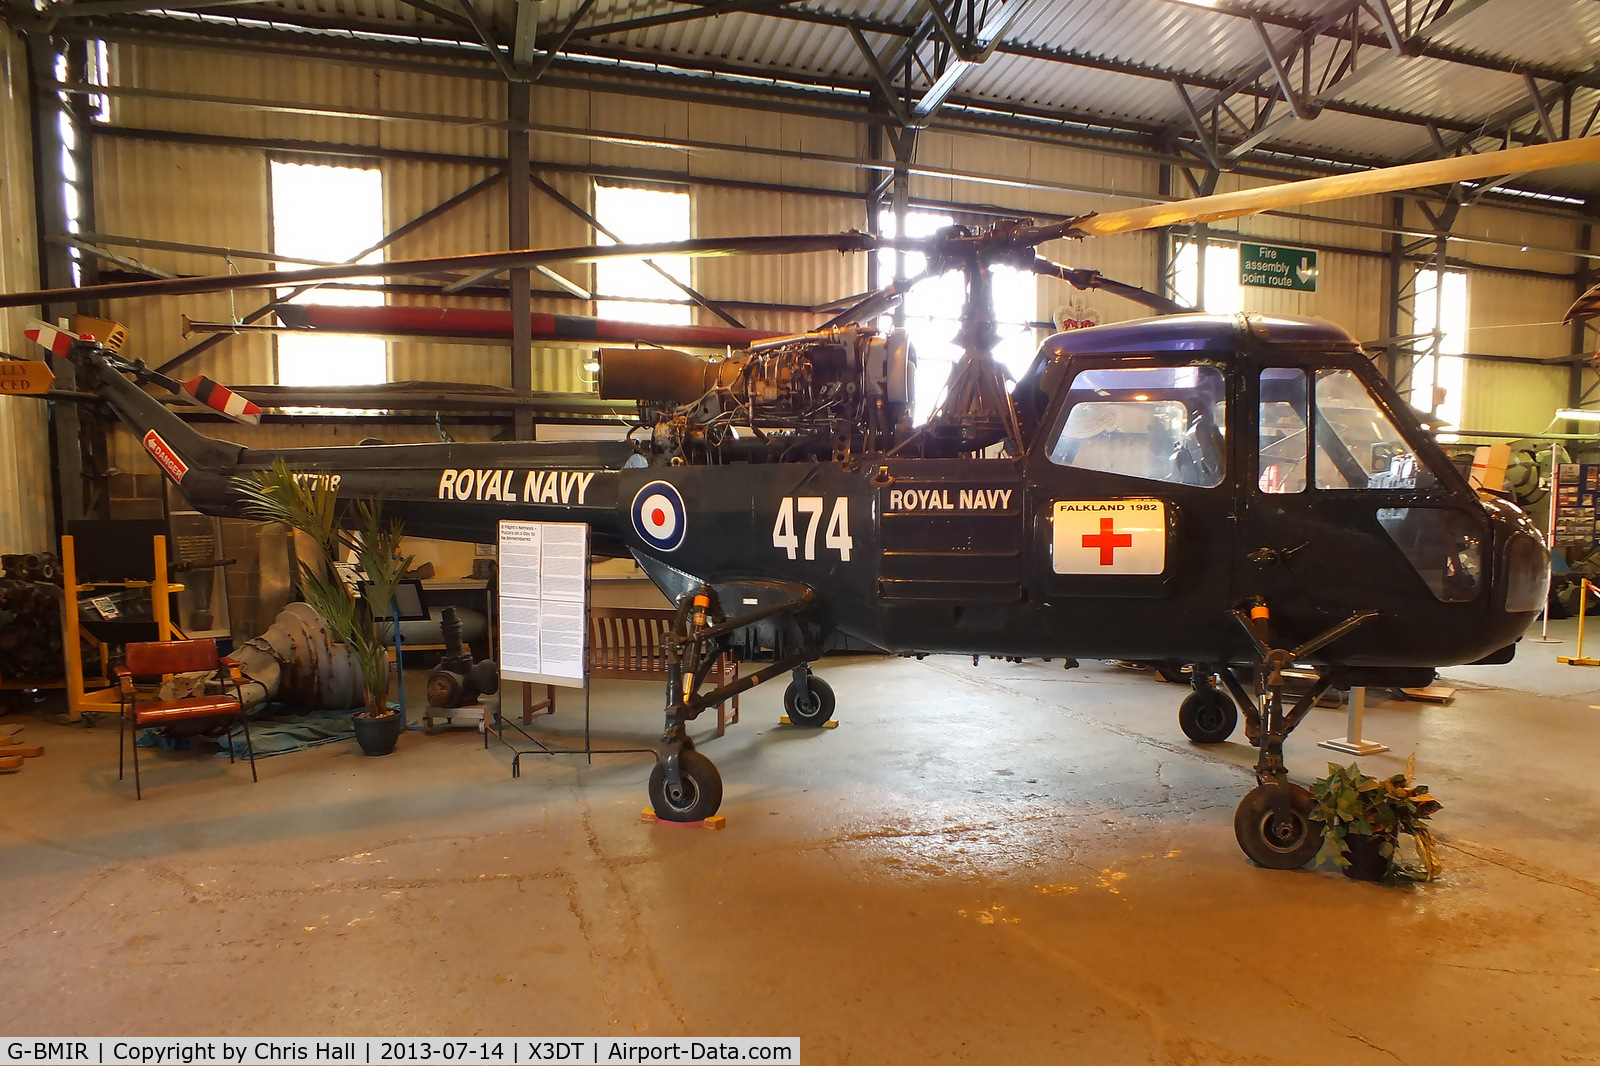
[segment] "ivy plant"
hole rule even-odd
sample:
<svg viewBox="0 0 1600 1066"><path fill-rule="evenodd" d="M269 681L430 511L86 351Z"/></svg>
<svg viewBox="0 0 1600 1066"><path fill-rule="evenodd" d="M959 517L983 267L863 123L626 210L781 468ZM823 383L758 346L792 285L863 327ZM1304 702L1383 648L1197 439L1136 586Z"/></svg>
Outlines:
<svg viewBox="0 0 1600 1066"><path fill-rule="evenodd" d="M1377 838L1379 853L1386 862L1385 880L1432 880L1441 872L1436 842L1427 822L1443 805L1429 793L1428 786L1414 783L1415 757L1409 757L1404 772L1380 780L1361 772L1356 763L1344 768L1330 762L1327 776L1314 781L1311 790L1315 805L1310 816L1327 827L1317 860L1330 862L1342 868L1349 865L1347 838L1353 835ZM1412 836L1421 863L1404 863L1398 845L1401 834Z"/></svg>

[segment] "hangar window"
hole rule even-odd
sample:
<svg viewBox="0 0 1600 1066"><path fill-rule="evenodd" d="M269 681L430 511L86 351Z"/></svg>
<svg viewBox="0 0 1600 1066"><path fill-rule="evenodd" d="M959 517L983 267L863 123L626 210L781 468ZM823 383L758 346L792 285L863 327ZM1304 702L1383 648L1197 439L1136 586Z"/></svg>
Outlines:
<svg viewBox="0 0 1600 1066"><path fill-rule="evenodd" d="M384 253L361 254L384 239L382 174L379 170L351 167L273 162L271 168L273 252L300 261L278 264L282 270L322 262L339 263L361 257L360 262L380 262ZM388 380L387 343L379 337L315 336L281 333L276 335L277 381L282 385L311 387L384 383ZM325 285L294 296L292 302L352 306L378 306L384 303L384 293L373 288L337 288ZM278 298L291 296L293 289L279 289Z"/></svg>
<svg viewBox="0 0 1600 1066"><path fill-rule="evenodd" d="M1213 314L1231 315L1243 311L1243 298L1239 280L1240 266L1238 245L1220 244L1208 241L1205 245L1204 270L1204 301L1199 301L1200 281L1198 244L1193 242L1177 243L1174 260L1174 291L1177 298L1191 307Z"/></svg>
<svg viewBox="0 0 1600 1066"><path fill-rule="evenodd" d="M942 397L945 384L963 350L951 340L960 326L959 316L966 300L965 279L961 272L953 272L919 283L904 299L904 323L917 357L913 419L916 424L924 423ZM1027 369L1036 355L1038 339L1032 323L1037 314L1038 290L1037 275L998 264L989 271L998 338L992 353L1013 379ZM926 237L956 221L952 215L925 211L909 211L906 216L906 232L909 237ZM881 285L894 276L895 252L887 249L878 251ZM926 269L926 257L919 253L905 254L905 275L912 278ZM880 215L881 236L894 237L897 225L893 213ZM893 316L884 316L882 328L893 328Z"/></svg>
<svg viewBox="0 0 1600 1066"><path fill-rule="evenodd" d="M1212 488L1222 484L1227 461L1222 427L1226 424L1225 383L1220 369L1206 364L1172 367L1085 369L1073 381L1068 394L1068 414L1050 453L1051 461L1060 465L1170 483Z"/></svg>
<svg viewBox="0 0 1600 1066"><path fill-rule="evenodd" d="M1443 429L1459 429L1463 410L1466 340L1468 325L1468 287L1465 271L1443 272L1443 286L1437 285L1441 274L1429 268L1416 273L1413 333L1426 334L1437 328L1440 333L1436 376L1434 358L1420 357L1413 366L1410 403L1443 419ZM1454 435L1440 435L1440 440L1454 441Z"/></svg>
<svg viewBox="0 0 1600 1066"><path fill-rule="evenodd" d="M595 293L609 298L596 300L596 314L602 318L665 324L690 324L693 312L682 289L651 266L651 261L663 272L685 285L690 284L690 259L685 256L659 256L650 261L636 260L599 261L595 267ZM670 242L691 238L691 204L687 191L594 183L594 216L617 240L597 230L595 238L597 244Z"/></svg>

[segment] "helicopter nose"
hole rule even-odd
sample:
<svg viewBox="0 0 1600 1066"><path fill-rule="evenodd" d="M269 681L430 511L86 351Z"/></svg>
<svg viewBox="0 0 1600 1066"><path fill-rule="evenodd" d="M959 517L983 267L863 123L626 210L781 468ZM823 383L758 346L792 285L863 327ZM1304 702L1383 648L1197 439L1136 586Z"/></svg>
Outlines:
<svg viewBox="0 0 1600 1066"><path fill-rule="evenodd" d="M1537 612L1545 606L1551 575L1550 557L1543 543L1537 536L1520 530L1509 539L1505 555L1505 609L1507 613Z"/></svg>
<svg viewBox="0 0 1600 1066"><path fill-rule="evenodd" d="M1511 504L1502 502L1493 511L1495 523L1502 535L1497 538L1503 545L1500 585L1503 589L1503 608L1507 614L1522 614L1538 612L1544 608L1548 594L1551 572L1550 555L1537 527L1525 512Z"/></svg>

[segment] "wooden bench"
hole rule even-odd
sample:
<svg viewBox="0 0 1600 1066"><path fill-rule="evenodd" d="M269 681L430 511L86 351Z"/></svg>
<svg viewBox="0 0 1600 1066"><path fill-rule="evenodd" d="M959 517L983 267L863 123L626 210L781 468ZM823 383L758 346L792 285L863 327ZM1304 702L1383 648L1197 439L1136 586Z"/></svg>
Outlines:
<svg viewBox="0 0 1600 1066"><path fill-rule="evenodd" d="M592 678L653 681L664 684L667 676L667 660L661 645L661 638L671 631L676 619L676 612L669 608L591 607L589 623L588 677ZM738 679L738 663L731 653L724 653L707 678L718 687ZM528 724L535 710L555 711L555 688L547 686L546 698L535 705L532 698L532 686L524 686L523 724ZM728 725L739 722L739 696L717 706L718 722L715 736L723 736Z"/></svg>

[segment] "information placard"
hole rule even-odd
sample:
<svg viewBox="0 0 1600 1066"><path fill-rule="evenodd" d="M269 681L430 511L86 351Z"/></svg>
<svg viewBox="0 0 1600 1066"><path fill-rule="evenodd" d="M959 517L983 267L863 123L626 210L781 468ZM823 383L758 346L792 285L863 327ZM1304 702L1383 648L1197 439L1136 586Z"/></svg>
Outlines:
<svg viewBox="0 0 1600 1066"><path fill-rule="evenodd" d="M1555 499L1552 541L1556 546L1592 548L1600 543L1600 476L1600 465L1563 463L1558 466L1556 480L1552 487Z"/></svg>
<svg viewBox="0 0 1600 1066"><path fill-rule="evenodd" d="M589 527L581 523L548 523L501 520L498 534L502 679L575 687L584 686L588 585Z"/></svg>

